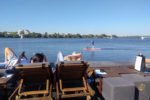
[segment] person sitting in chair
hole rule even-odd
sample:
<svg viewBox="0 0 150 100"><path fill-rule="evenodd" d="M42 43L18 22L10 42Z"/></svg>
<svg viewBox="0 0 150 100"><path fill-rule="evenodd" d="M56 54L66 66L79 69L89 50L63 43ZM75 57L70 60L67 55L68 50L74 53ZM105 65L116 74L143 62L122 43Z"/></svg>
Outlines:
<svg viewBox="0 0 150 100"><path fill-rule="evenodd" d="M47 62L47 59L43 53L36 53L32 58L31 56L30 63L32 63L43 62Z"/></svg>
<svg viewBox="0 0 150 100"><path fill-rule="evenodd" d="M83 58L82 57L81 53L78 53L74 52L70 55L68 55L64 57L64 60L69 61L79 61Z"/></svg>
<svg viewBox="0 0 150 100"><path fill-rule="evenodd" d="M5 61L3 64L2 62L0 66L3 66L3 68L10 69L14 68L12 67L19 63L20 64L26 64L32 62L30 63L41 62L46 62L47 60L44 54L42 53L36 53L30 60L29 62L25 54L25 51L23 51L19 57L19 59L17 56L14 51L10 48L6 47L4 52L5 56Z"/></svg>
<svg viewBox="0 0 150 100"><path fill-rule="evenodd" d="M26 56L25 57L25 52L23 51L19 57L18 62L20 64L34 63L41 62L46 62L47 60L47 59L43 53L37 53L32 57L31 58L29 62Z"/></svg>
<svg viewBox="0 0 150 100"><path fill-rule="evenodd" d="M6 47L4 52L5 56L5 62L2 64L4 65L3 68L8 69L12 69L16 64L21 63L19 64L24 64L29 63L29 62L26 56L25 57L25 52L23 51L19 57L19 59L17 56L14 51L10 48Z"/></svg>

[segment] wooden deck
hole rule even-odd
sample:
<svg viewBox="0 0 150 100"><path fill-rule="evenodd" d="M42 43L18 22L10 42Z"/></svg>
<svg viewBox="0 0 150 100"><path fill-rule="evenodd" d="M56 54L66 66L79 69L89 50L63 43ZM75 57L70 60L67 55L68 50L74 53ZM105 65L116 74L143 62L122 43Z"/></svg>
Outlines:
<svg viewBox="0 0 150 100"><path fill-rule="evenodd" d="M132 63L117 62L105 61L90 61L88 62L90 66L93 70L97 69L101 69L105 71L107 74L96 78L96 83L92 84L91 83L91 88L95 91L95 95L90 99L93 100L104 100L103 96L101 95L102 89L102 80L103 78L112 77L121 77L122 74L137 74L141 75L145 77L146 76L150 76L150 74L146 74L141 72L139 72L135 70L134 69L134 64ZM5 81L6 84L9 80L9 79L1 79L0 77L0 86L7 85L3 83L5 82L2 80L6 80ZM52 92L52 93L54 97L52 98L55 100L56 98L56 92L54 88ZM71 100L80 100L84 100L86 98L76 98L72 99ZM3 99L2 95L4 95L4 92L3 94L1 90L0 94L0 99ZM5 89L0 89L3 90L5 90L6 92L6 87ZM4 72L1 70L0 68L0 72ZM62 100L66 100L66 99L64 99ZM67 100L70 100L71 99L68 99ZM7 92L8 91L10 90L7 90ZM46 99L41 99L44 100Z"/></svg>

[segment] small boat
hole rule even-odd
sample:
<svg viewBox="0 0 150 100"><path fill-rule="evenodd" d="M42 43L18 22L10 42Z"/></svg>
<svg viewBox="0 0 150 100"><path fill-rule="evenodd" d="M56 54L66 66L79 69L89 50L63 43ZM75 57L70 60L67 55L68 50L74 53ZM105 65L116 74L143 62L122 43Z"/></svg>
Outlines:
<svg viewBox="0 0 150 100"><path fill-rule="evenodd" d="M83 48L83 50L88 51L99 51L101 49L99 48L95 48L94 44L96 43L93 41L92 41L90 46L88 46L85 48Z"/></svg>
<svg viewBox="0 0 150 100"><path fill-rule="evenodd" d="M100 48L87 47L88 48L83 48L83 50L88 51L98 51L102 49Z"/></svg>

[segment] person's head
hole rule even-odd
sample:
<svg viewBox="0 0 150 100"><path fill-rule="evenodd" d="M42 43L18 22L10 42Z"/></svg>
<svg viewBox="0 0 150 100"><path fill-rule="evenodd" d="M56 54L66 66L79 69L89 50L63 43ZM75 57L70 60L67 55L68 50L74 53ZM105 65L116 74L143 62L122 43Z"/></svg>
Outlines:
<svg viewBox="0 0 150 100"><path fill-rule="evenodd" d="M42 53L37 53L32 57L31 58L30 62L32 63L41 62L45 62L46 60L45 55Z"/></svg>

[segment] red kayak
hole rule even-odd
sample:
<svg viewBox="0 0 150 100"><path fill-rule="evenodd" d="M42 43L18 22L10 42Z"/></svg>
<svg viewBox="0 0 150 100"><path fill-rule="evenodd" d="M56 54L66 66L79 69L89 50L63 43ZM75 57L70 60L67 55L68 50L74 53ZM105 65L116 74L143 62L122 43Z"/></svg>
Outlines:
<svg viewBox="0 0 150 100"><path fill-rule="evenodd" d="M88 51L98 51L102 49L98 48L83 48L83 50Z"/></svg>

